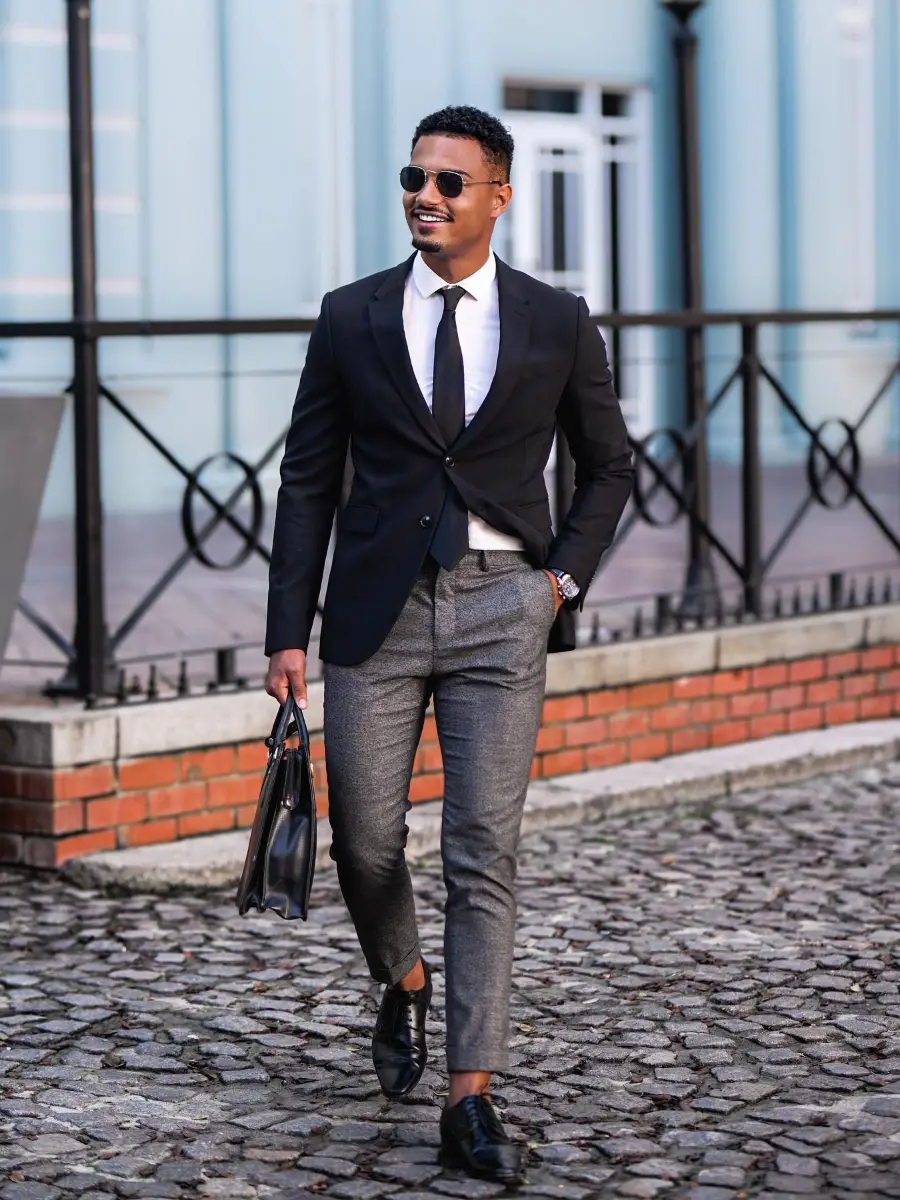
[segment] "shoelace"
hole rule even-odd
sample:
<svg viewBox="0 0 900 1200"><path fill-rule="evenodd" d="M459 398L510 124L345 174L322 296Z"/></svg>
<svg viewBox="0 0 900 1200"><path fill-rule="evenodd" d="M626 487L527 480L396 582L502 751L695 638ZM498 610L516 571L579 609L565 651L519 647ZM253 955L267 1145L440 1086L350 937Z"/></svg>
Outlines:
<svg viewBox="0 0 900 1200"><path fill-rule="evenodd" d="M486 1126L489 1132L501 1136L505 1133L496 1110L505 1111L508 1107L508 1101L499 1094L484 1092L470 1098L474 1103L466 1105L466 1114L470 1131L473 1135L478 1131L480 1122Z"/></svg>

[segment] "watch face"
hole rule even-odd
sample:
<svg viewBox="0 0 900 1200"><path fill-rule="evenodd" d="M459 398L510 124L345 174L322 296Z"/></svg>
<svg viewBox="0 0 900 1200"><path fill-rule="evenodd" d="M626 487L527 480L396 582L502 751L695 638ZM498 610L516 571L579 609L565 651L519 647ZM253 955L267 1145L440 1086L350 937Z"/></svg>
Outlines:
<svg viewBox="0 0 900 1200"><path fill-rule="evenodd" d="M569 600L573 599L578 595L580 590L578 586L570 576L560 581L560 589L565 599Z"/></svg>

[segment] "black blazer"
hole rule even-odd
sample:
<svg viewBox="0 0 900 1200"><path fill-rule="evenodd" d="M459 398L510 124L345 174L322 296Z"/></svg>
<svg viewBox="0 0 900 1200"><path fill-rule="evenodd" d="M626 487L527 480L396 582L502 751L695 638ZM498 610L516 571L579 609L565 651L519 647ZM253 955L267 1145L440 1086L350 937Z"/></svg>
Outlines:
<svg viewBox="0 0 900 1200"><path fill-rule="evenodd" d="M610 545L633 484L632 457L602 338L583 301L497 262L501 337L496 375L481 409L452 446L446 446L415 380L404 334L401 308L410 261L327 294L309 343L282 462L270 571L266 653L308 646L349 444L354 472L348 501L340 514L322 624L320 655L326 661L344 665L360 664L380 647L399 615L425 559L448 487L455 487L469 510L500 531L522 538L532 565L568 570L585 593L605 549ZM557 419L566 434L576 466L574 501L554 538L544 477ZM550 639L550 650L574 647L574 620L563 608Z"/></svg>

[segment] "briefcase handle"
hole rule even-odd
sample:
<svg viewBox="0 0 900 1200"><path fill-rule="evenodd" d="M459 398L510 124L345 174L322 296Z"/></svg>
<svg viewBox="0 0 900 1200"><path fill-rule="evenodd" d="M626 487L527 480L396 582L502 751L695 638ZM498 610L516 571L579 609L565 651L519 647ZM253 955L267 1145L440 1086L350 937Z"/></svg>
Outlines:
<svg viewBox="0 0 900 1200"><path fill-rule="evenodd" d="M289 690L287 699L280 708L271 733L265 742L270 751L283 744L291 737L297 735L302 747L308 755L309 751L309 734L302 710L298 707L291 691Z"/></svg>

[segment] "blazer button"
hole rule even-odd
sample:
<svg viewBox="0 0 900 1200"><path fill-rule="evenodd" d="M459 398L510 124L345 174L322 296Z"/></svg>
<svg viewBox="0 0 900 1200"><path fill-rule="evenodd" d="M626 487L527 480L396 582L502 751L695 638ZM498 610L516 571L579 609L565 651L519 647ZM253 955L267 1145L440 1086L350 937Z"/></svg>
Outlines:
<svg viewBox="0 0 900 1200"><path fill-rule="evenodd" d="M447 455L444 461L446 467L451 468L455 465L455 461L452 456Z"/></svg>
<svg viewBox="0 0 900 1200"><path fill-rule="evenodd" d="M419 523L421 527L426 529L431 527L433 522L431 516L426 515L421 517Z"/></svg>

